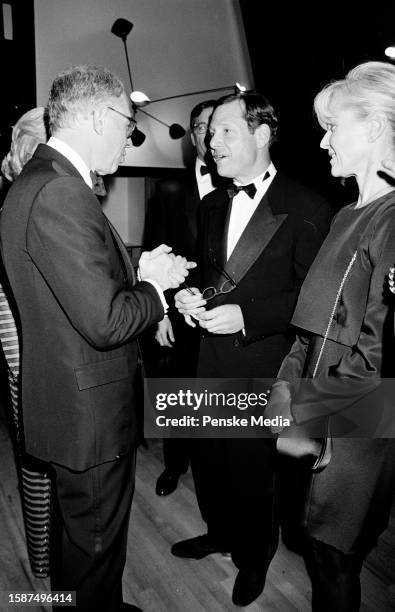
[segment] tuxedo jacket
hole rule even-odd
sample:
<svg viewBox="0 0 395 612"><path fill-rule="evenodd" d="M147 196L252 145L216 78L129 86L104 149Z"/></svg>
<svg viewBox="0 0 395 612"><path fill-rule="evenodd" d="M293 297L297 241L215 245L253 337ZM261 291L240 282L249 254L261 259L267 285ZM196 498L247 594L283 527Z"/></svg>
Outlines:
<svg viewBox="0 0 395 612"><path fill-rule="evenodd" d="M237 285L233 291L219 296L208 302L208 309L225 304L239 304L244 320L244 330L234 334L218 335L203 332L200 351L198 374L203 377L274 377L291 346L292 340L289 325L301 285L329 228L332 214L329 204L318 194L277 172L268 190L262 199L236 245L228 261L226 257L226 243L231 203L226 189L218 189L205 197L202 202L202 235L199 261L201 274L200 289L212 286L220 288L226 277L218 269L218 265L224 269Z"/></svg>
<svg viewBox="0 0 395 612"><path fill-rule="evenodd" d="M79 470L111 460L133 448L136 431L134 396L134 378L137 361L136 337L145 328L163 318L163 309L158 293L151 284L145 282L135 283L134 273L125 247L103 213L98 200L76 169L65 157L46 145L40 145L9 191L1 213L0 235L4 264L16 302L21 325L22 362L21 366L22 404L26 450L33 456Z"/></svg>

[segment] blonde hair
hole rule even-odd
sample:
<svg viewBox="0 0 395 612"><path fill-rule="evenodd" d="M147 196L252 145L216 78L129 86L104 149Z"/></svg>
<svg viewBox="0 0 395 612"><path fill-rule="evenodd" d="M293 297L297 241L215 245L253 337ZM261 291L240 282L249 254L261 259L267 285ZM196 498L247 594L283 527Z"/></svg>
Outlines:
<svg viewBox="0 0 395 612"><path fill-rule="evenodd" d="M1 170L3 174L8 180L13 181L20 173L23 167L32 156L39 143L45 143L47 140L46 117L46 111L44 107L36 107L23 114L12 129L12 138L10 151L4 159L1 166Z"/></svg>
<svg viewBox="0 0 395 612"><path fill-rule="evenodd" d="M371 61L361 64L350 70L344 79L334 81L326 85L316 96L314 102L314 110L320 124L324 127L329 121L335 98L341 96L346 106L353 108L357 115L362 119L375 112L380 112L385 114L395 138L395 66L385 62Z"/></svg>

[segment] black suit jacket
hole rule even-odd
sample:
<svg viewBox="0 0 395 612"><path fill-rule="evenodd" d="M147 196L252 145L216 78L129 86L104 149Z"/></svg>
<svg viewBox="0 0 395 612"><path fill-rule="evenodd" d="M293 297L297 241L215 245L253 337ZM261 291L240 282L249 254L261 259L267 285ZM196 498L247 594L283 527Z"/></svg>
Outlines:
<svg viewBox="0 0 395 612"><path fill-rule="evenodd" d="M226 262L226 240L230 201L226 190L217 190L207 195L202 201L202 241L199 261L202 276L200 289L210 286L219 287L226 278L210 263L213 256L237 284L236 290L209 301L209 308L224 304L239 304L244 317L245 331L227 335L203 334L199 362L199 375L210 377L274 377L290 347L292 338L289 325L302 282L329 228L332 212L327 202L318 194L278 172L235 247L230 259Z"/></svg>
<svg viewBox="0 0 395 612"><path fill-rule="evenodd" d="M102 212L99 201L74 167L65 157L46 145L41 145L10 189L1 213L1 239L4 264L19 311L22 337L22 399L24 426L27 452L43 460L57 462L78 471L113 459L118 455L129 452L133 446L136 429L133 380L137 361L136 337L144 328L163 318L163 308L156 290L148 282L135 283L134 272L123 243Z"/></svg>

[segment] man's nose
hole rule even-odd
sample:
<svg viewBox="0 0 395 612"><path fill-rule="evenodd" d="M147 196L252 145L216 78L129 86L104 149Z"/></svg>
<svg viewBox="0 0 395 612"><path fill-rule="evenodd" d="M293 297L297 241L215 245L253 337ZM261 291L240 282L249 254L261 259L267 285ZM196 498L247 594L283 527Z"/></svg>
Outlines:
<svg viewBox="0 0 395 612"><path fill-rule="evenodd" d="M219 135L217 134L211 134L209 138L209 142L208 140L211 149L215 148L217 145L221 143L221 140Z"/></svg>
<svg viewBox="0 0 395 612"><path fill-rule="evenodd" d="M329 148L329 131L326 131L320 143L320 148L327 149Z"/></svg>

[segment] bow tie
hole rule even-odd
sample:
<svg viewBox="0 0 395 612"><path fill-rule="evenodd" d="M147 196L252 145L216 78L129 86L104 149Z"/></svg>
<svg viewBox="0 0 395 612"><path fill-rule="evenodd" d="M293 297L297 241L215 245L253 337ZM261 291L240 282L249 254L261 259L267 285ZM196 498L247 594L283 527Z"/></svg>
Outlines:
<svg viewBox="0 0 395 612"><path fill-rule="evenodd" d="M252 183L245 185L238 186L232 183L227 189L228 194L231 199L241 191L245 191L248 196L252 199L256 196L257 189L254 183ZM262 182L271 176L268 170L263 177Z"/></svg>
<svg viewBox="0 0 395 612"><path fill-rule="evenodd" d="M95 195L100 196L105 196L107 193L104 184L103 178L95 172L91 170L90 175L92 182L92 189Z"/></svg>
<svg viewBox="0 0 395 612"><path fill-rule="evenodd" d="M201 165L200 168L200 172L201 176L203 176L210 173L210 172L206 165Z"/></svg>
<svg viewBox="0 0 395 612"><path fill-rule="evenodd" d="M241 186L237 186L233 184L227 189L228 194L231 199L241 191L245 191L248 196L252 199L253 199L255 195L257 190L255 184L251 183L246 185Z"/></svg>

